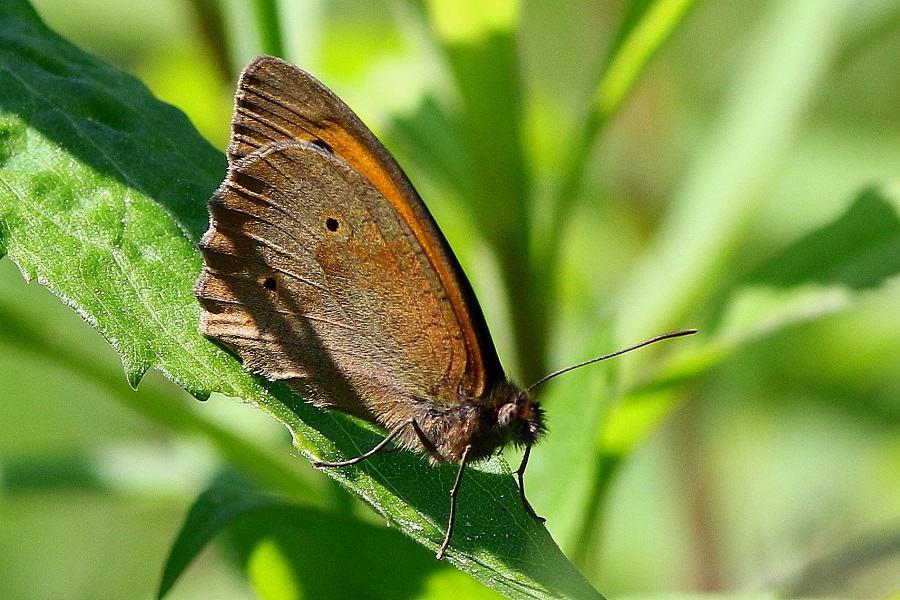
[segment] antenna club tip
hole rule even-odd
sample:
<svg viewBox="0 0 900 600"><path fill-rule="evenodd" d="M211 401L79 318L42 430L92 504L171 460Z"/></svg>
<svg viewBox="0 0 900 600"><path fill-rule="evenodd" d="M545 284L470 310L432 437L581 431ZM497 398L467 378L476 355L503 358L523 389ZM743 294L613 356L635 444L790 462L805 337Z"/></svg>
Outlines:
<svg viewBox="0 0 900 600"><path fill-rule="evenodd" d="M679 330L660 335L648 341L638 345L638 347L650 343L654 343L658 341L691 335L698 333L698 329L694 328Z"/></svg>

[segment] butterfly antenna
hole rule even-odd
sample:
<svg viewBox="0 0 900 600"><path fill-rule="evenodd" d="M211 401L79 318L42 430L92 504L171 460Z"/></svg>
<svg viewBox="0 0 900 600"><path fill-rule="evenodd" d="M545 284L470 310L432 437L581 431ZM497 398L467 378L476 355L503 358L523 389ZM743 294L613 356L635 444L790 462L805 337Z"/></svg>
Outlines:
<svg viewBox="0 0 900 600"><path fill-rule="evenodd" d="M689 335L697 333L698 329L686 329L657 336L613 353L598 357L558 370L543 377L528 387L526 391L530 392L535 388L551 379L569 371L604 360L627 353L651 344L667 339Z"/></svg>

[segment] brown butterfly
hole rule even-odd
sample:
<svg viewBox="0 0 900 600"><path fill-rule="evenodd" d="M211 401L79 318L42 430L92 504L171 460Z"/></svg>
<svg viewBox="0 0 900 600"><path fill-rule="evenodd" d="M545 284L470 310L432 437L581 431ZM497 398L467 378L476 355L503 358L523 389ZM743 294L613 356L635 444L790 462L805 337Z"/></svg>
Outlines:
<svg viewBox="0 0 900 600"><path fill-rule="evenodd" d="M200 330L230 348L248 369L271 380L283 380L303 398L319 407L341 411L384 427L389 432L382 442L361 456L338 462L313 462L318 467L344 467L362 461L393 443L406 450L426 454L432 463L455 463L460 466L451 494L449 522L436 557L441 558L449 546L455 520L457 495L466 464L484 459L510 443L526 447L517 475L522 504L531 516L540 520L524 496L523 477L531 447L545 431L541 407L529 394L506 379L475 294L445 238L397 162L355 114L329 89L301 69L271 56L255 59L241 74L236 95L226 178L209 202L211 224L200 244L206 262L194 292L203 307ZM638 345L689 333L694 330L660 336ZM543 378L539 384L569 368Z"/></svg>

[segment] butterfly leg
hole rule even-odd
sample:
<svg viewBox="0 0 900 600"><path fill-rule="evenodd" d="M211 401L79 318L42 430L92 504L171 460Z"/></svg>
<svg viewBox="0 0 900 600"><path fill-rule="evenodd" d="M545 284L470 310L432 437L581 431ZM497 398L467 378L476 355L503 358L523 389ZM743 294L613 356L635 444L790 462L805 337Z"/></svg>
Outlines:
<svg viewBox="0 0 900 600"><path fill-rule="evenodd" d="M465 467L467 463L469 453L472 449L472 445L467 445L461 457L459 470L454 484L450 492L451 500L449 520L445 536L443 541L436 555L437 560L442 559L449 545L454 527L457 507L457 497Z"/></svg>
<svg viewBox="0 0 900 600"><path fill-rule="evenodd" d="M416 430L418 434L421 430L412 417L396 426L384 439L371 449L363 454L354 458L341 461L313 461L312 466L318 468L332 468L350 466L358 463L384 450L387 445L396 438L405 427L412 425Z"/></svg>
<svg viewBox="0 0 900 600"><path fill-rule="evenodd" d="M437 449L433 442L429 439L419 425L418 422L411 418L409 420L416 434L426 453L436 455L437 453Z"/></svg>
<svg viewBox="0 0 900 600"><path fill-rule="evenodd" d="M546 519L536 514L526 497L524 489L524 481L523 476L530 455L531 447L529 444L525 450L522 461L517 471L519 493L521 502L527 513L534 519L542 523L546 521Z"/></svg>

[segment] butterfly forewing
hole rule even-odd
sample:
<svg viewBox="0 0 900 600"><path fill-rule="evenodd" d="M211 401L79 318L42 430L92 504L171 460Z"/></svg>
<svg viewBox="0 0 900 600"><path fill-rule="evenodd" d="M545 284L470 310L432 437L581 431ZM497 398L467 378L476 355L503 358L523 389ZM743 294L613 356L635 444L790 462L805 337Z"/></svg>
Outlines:
<svg viewBox="0 0 900 600"><path fill-rule="evenodd" d="M242 74L237 91L232 140L229 149L229 161L233 165L286 140L311 142L331 153L367 180L393 209L394 215L404 222L412 238L411 245L424 257L438 282L441 296L446 297L455 316L456 328L446 332L449 337L462 336L464 353L454 360L462 361L462 374L456 384L460 392L471 397L479 397L504 376L481 311L471 287L443 235L405 175L388 152L354 113L328 89L308 74L288 63L271 57L261 57L249 65ZM317 180L314 185L327 188L327 182Z"/></svg>

